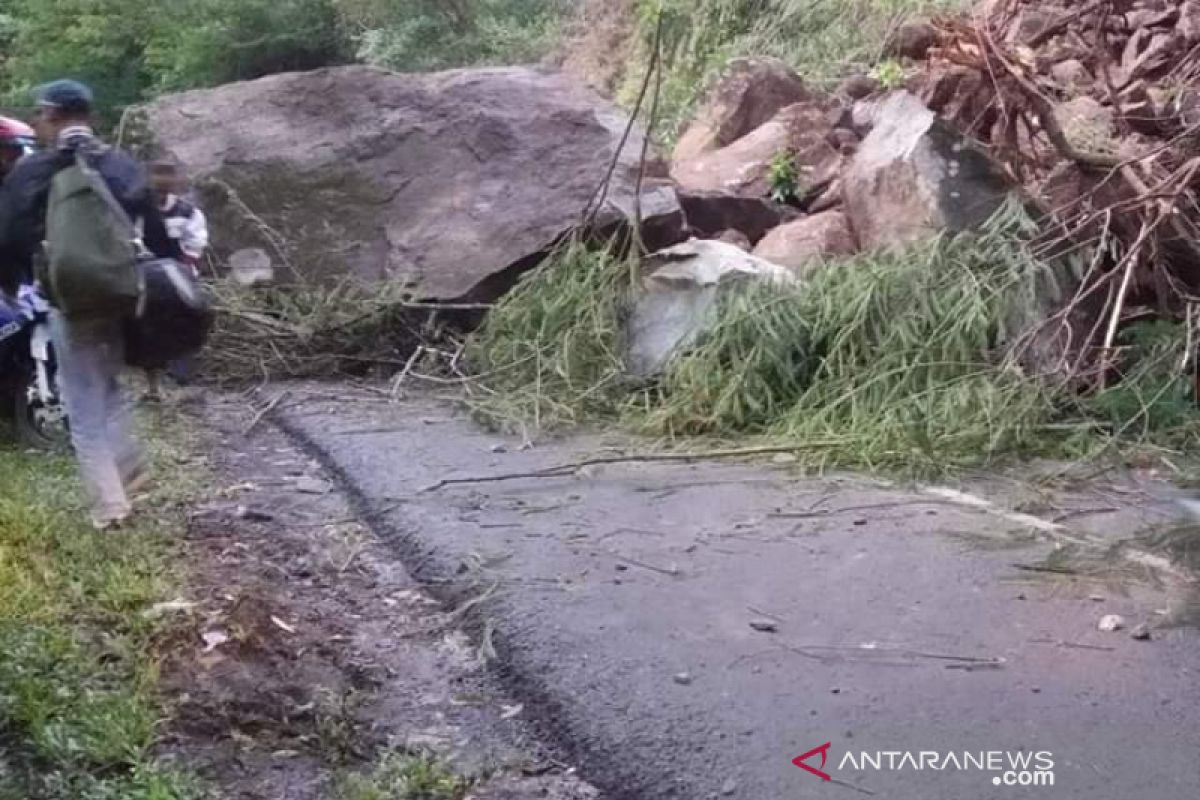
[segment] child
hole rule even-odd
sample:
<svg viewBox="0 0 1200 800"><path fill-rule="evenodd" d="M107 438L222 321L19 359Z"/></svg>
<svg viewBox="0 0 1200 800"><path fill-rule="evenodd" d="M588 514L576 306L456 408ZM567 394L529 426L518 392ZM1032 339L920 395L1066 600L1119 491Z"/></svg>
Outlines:
<svg viewBox="0 0 1200 800"><path fill-rule="evenodd" d="M199 263L208 244L207 218L196 205L180 196L185 184L184 176L178 163L171 158L161 158L150 165L150 177L151 187L163 215L167 234L171 241L171 250L179 261L191 267L194 276L199 278ZM190 376L193 360L189 357L167 365L167 372L179 382L183 384ZM147 370L148 389L144 398L150 401L157 401L161 399L159 370Z"/></svg>

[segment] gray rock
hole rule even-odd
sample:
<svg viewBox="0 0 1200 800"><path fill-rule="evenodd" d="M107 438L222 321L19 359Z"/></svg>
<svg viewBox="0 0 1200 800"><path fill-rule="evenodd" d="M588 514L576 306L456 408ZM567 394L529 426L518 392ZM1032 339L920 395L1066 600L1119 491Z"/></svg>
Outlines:
<svg viewBox="0 0 1200 800"><path fill-rule="evenodd" d="M277 273L336 278L349 274L370 281L406 281L418 298L489 300L503 292L555 242L574 229L609 166L628 119L622 110L565 76L529 68L478 69L431 74L401 74L357 66L282 75L165 97L142 109L148 145L172 151L185 163L212 219L215 252L220 258L249 247L270 252ZM612 226L632 215L642 139L637 131L618 161L600 223ZM682 240L682 215L670 186L650 185L642 205L660 246Z"/></svg>
<svg viewBox="0 0 1200 800"><path fill-rule="evenodd" d="M269 284L275 281L274 266L271 258L262 248L248 248L233 252L228 258L228 266L231 278L239 285L249 287Z"/></svg>
<svg viewBox="0 0 1200 800"><path fill-rule="evenodd" d="M863 250L907 244L948 231L961 231L977 227L991 217L1011 195L1012 188L998 165L940 120L912 94L902 91L893 93L872 109L873 126L841 178L846 215Z"/></svg>
<svg viewBox="0 0 1200 800"><path fill-rule="evenodd" d="M796 282L789 270L748 254L734 245L719 241L692 240L649 256L644 265L641 293L634 299L626 330L626 367L636 377L649 378L662 372L673 357L693 342L714 320L720 294L748 280L759 280L788 286Z"/></svg>
<svg viewBox="0 0 1200 800"><path fill-rule="evenodd" d="M753 253L758 257L790 269L800 277L829 259L851 255L857 252L857 245L845 214L839 211L827 211L780 226L771 231L759 244Z"/></svg>
<svg viewBox="0 0 1200 800"><path fill-rule="evenodd" d="M671 174L684 193L720 192L756 197L768 197L771 189L769 175L772 162L782 154L791 153L800 174L797 188L802 194L806 186L828 181L841 165L840 152L829 142L829 135L840 115L832 101L815 100L788 106L767 122L728 146L685 160L678 160L673 164Z"/></svg>
<svg viewBox="0 0 1200 800"><path fill-rule="evenodd" d="M680 138L673 155L674 162L688 160L729 145L767 122L785 107L809 100L812 94L801 78L781 60L770 58L741 58L730 63L725 73L710 92L695 119Z"/></svg>

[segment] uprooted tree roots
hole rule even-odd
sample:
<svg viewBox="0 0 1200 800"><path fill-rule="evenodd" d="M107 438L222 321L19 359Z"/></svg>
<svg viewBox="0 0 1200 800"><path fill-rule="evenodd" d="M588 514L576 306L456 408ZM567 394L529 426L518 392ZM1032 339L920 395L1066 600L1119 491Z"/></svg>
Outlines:
<svg viewBox="0 0 1200 800"><path fill-rule="evenodd" d="M913 86L932 109L987 146L1049 219L1038 245L1038 254L1048 259L1073 255L1086 265L1066 302L1023 344L1044 370L1090 388L1103 387L1112 379L1118 333L1130 321L1159 316L1193 321L1193 307L1200 284L1200 209L1196 195L1200 162L1194 147L1200 139L1200 94L1190 87L1200 75L1200 4L1113 0L1082 3L993 0L970 15L934 20L937 41Z"/></svg>

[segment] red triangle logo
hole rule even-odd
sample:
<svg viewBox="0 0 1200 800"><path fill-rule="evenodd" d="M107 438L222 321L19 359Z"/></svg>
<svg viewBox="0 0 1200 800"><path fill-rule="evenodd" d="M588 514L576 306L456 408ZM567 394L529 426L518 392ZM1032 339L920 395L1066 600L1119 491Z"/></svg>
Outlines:
<svg viewBox="0 0 1200 800"><path fill-rule="evenodd" d="M801 755L795 758L792 763L797 767L818 777L825 781L832 781L831 776L823 771L826 765L829 751L832 745L830 742ZM815 768L806 763L807 760L814 757L819 754L821 759L820 768Z"/></svg>

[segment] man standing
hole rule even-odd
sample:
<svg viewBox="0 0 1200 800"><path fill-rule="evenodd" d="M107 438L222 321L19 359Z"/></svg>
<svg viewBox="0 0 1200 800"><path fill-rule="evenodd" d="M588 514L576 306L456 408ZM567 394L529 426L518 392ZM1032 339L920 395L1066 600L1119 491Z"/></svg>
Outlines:
<svg viewBox="0 0 1200 800"><path fill-rule="evenodd" d="M52 297L51 330L58 360L59 381L71 426L72 441L90 502L92 523L99 531L119 527L132 513L131 497L146 479L145 461L131 434L129 413L117 381L124 366L124 325L129 310L120 308L96 310L86 314L66 314L57 298ZM168 241L161 213L153 200L143 167L125 153L105 147L95 137L91 125L94 102L89 88L75 81L60 80L37 89L34 128L44 149L18 163L0 191L0 251L8 261L0 267L27 279L32 275L35 258L41 258L47 226L47 211L55 176L77 164L77 152L96 173L131 220L140 223L144 241Z"/></svg>

